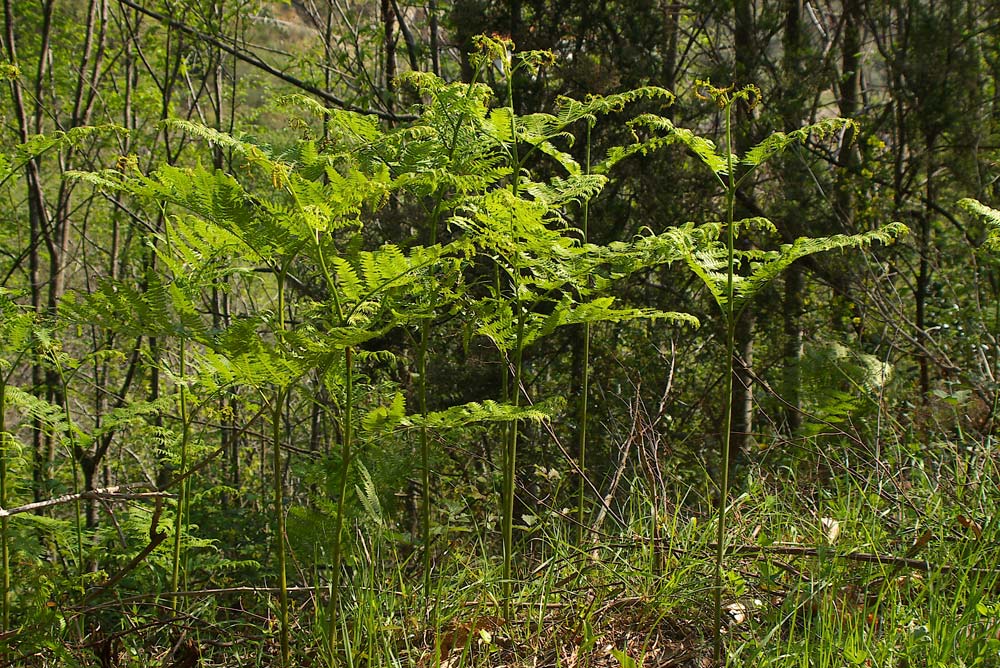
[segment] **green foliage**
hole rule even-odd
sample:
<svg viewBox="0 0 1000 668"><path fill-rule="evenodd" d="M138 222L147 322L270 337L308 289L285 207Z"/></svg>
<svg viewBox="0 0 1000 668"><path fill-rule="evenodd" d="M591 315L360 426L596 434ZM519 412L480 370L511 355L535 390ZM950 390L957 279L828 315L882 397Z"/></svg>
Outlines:
<svg viewBox="0 0 1000 668"><path fill-rule="evenodd" d="M849 422L857 427L863 426L865 416L872 413L877 406L877 397L885 388L892 378L892 366L872 355L861 354L835 342L812 342L806 349L802 361L802 380L805 408L810 416L816 419L805 426L805 433L812 435L823 432L831 425Z"/></svg>
<svg viewBox="0 0 1000 668"><path fill-rule="evenodd" d="M80 144L86 140L104 135L113 135L124 136L127 132L118 125L110 125L76 127L65 131L56 131L44 134L32 135L26 142L15 145L8 154L0 154L0 187L4 186L13 177L22 173L28 162L52 151L57 151Z"/></svg>
<svg viewBox="0 0 1000 668"><path fill-rule="evenodd" d="M958 203L961 208L985 222L988 228L987 238L985 243L992 249L1000 248L1000 212L983 204L977 200L969 198L962 198Z"/></svg>
<svg viewBox="0 0 1000 668"><path fill-rule="evenodd" d="M562 543L560 465L586 480L579 486L607 512L617 512L634 442L643 441L642 464L656 474L674 366L654 422L642 425L638 379L630 433L593 438L622 448L622 462L608 492L589 471L614 473L615 461L584 466L587 412L563 422L564 396L586 403L590 366L618 364L620 352L664 342L641 340L622 326L644 320L643 337L675 338L666 324L699 325L695 316L670 309L696 308L696 294L667 267L688 268L712 297L728 329L724 362L733 360L733 323L793 262L818 253L890 244L907 232L898 222L861 233L793 238L762 217L734 219L737 192L793 146L828 151L821 142L858 134L854 121L833 118L769 136L740 154L732 146L730 110L759 104L760 90L694 86L724 113L725 139L701 135L711 122L686 113L659 115L674 95L655 86L578 100L554 95L546 112L520 114L519 79L540 82L553 58L543 51L516 53L507 38L480 37L471 85L416 71L400 75L386 99L387 109L415 100L406 123L330 108L302 95L281 96L267 111L290 110L301 138L266 137L268 118L252 134L205 119L167 119L159 129L180 151L141 170L136 156L122 155L115 169L67 170L80 201L108 203L118 254L97 272L89 265L65 295L29 314L26 295L1 292L4 402L21 420L3 431L2 462L23 479L48 446L62 462L52 486L78 489L82 464L96 465L91 474L164 480L177 498L112 508L116 523L81 530L81 503L3 526L17 574L42 583L35 594L18 585L8 592L20 618L49 628L90 613L48 606L61 589L68 600L121 567L129 570L115 586L123 594L203 584L273 583L282 662L420 663L399 648L431 632L392 606L411 606L410 566L423 551L427 615L440 614L430 569L476 582L462 589L484 599L497 581L506 617L535 582L518 581L513 552L541 561L544 605L561 596L568 581L632 587L635 555L627 548L602 546L585 566L578 566L579 547ZM845 423L879 406L866 400L883 389L888 368L875 357L834 344L809 347L803 371L804 405L826 423ZM690 152L708 171L714 191L677 192L701 206L691 224L668 208L641 219L642 181L655 151L668 146ZM115 129L76 128L35 138L0 158L0 184L7 184L33 157L78 147ZM325 646L326 657L296 656L288 574L313 578L317 636L300 643ZM728 480L721 480L716 594L741 595L754 584L724 568ZM519 456L525 452L546 465L545 507L523 509ZM701 563L685 563L668 548L662 556L685 575L655 575L694 592L710 587ZM181 615L226 625L229 608L174 598L168 603ZM83 257L106 242L89 224L70 228L68 248ZM628 230L602 246L587 229L591 204L610 204L601 231ZM691 554L704 554L711 539L693 523L675 528ZM676 403L700 408L712 380L697 373ZM158 622L154 613L132 609L98 613L137 627ZM32 554L40 539L73 556L51 567ZM504 566L480 571L496 546L484 530L500 525ZM158 529L173 532L175 551L142 552ZM578 452L559 455L561 431L582 425ZM585 645L597 646L592 610L572 610L584 629ZM969 200L962 205L1000 230L1000 213ZM589 355L591 324L613 341L599 355ZM571 326L587 332L581 386L576 386L580 365ZM660 526L660 506L621 519ZM621 664L641 664L642 651L613 650ZM119 451L115 466L92 458L111 443ZM608 373L602 396L622 395L620 378ZM3 505L26 496L21 482L5 489ZM488 629L479 628L480 648L500 652ZM581 537L589 527L583 500L577 515ZM409 507L419 493L427 504L418 517ZM852 646L849 661L875 656ZM708 329L695 340L700 351L714 334ZM22 437L35 429L34 453ZM475 544L454 536L476 530ZM176 512L158 520L163 502ZM504 479L500 503L493 484ZM693 355L686 372L706 358Z"/></svg>
<svg viewBox="0 0 1000 668"><path fill-rule="evenodd" d="M766 285L775 279L796 260L818 253L869 246L876 243L889 244L908 233L908 228L901 223L890 223L879 229L854 235L835 235L819 238L802 237L789 244L782 244L778 249L768 250L753 248L748 250L734 249L734 271L732 279L733 309L738 314ZM726 245L721 238L727 226L722 223L709 223L699 226L687 225L675 228L673 232L679 239L687 265L702 280L720 309L726 310L729 299L727 291L729 277ZM739 230L763 229L773 231L774 225L766 219L756 218L733 221L734 227Z"/></svg>

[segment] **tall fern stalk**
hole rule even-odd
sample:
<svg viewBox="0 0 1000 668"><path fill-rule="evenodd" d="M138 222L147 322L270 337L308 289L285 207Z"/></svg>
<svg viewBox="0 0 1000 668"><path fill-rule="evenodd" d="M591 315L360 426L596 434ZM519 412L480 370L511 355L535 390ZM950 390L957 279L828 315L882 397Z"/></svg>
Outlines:
<svg viewBox="0 0 1000 668"><path fill-rule="evenodd" d="M719 511L714 586L714 665L725 666L722 644L722 594L730 465L732 418L736 315L734 292L735 246L735 198L736 188L732 144L731 112L733 100L726 100L724 108L726 135L727 163L727 180L725 196L727 237L726 242L727 257L726 274L726 300L724 314L727 329L726 344L726 361L724 407L724 418L721 453L721 480L719 486Z"/></svg>
<svg viewBox="0 0 1000 668"><path fill-rule="evenodd" d="M332 666L335 662L337 645L343 553L343 532L349 474L352 459L354 380L353 350L351 346L346 346L343 353L345 376L345 396L342 435L341 462L332 556L331 593L329 614L328 637L329 659ZM343 327L348 323L331 273L326 262L319 236L317 236L317 249L321 267L333 297L336 317Z"/></svg>
<svg viewBox="0 0 1000 668"><path fill-rule="evenodd" d="M181 478L175 515L172 559L171 582L172 590L175 594L171 601L171 607L176 610L180 599L175 595L181 588L182 536L185 510L188 496L188 481L185 475L187 467L188 446L190 430L189 426L186 381L186 343L182 338L179 349L179 403L181 424L180 461L178 474Z"/></svg>
<svg viewBox="0 0 1000 668"><path fill-rule="evenodd" d="M503 611L505 619L510 619L512 591L513 521L517 451L519 424L516 419L510 423L503 465L504 492L503 496L504 510L502 514L503 556L502 577ZM511 256L510 278L512 285L513 305L516 310L517 324L513 365L513 396L509 399L515 408L519 407L524 336L525 314L521 304L519 287L520 271L516 249ZM504 72L506 76L507 97L511 112L511 163L514 167L511 186L515 202L519 194L520 163L518 158L516 115L514 105L512 51L512 46L503 53ZM517 235L515 211L510 212L512 237ZM509 372L505 368L504 376Z"/></svg>
<svg viewBox="0 0 1000 668"><path fill-rule="evenodd" d="M9 518L5 515L0 520L0 566L3 572L0 593L0 633L6 632L9 627L9 594L11 585L10 570L10 560L8 540ZM6 387L6 378L3 374L4 369L0 368L0 508L7 509L7 442L5 417L6 409L5 393Z"/></svg>
<svg viewBox="0 0 1000 668"><path fill-rule="evenodd" d="M336 650L339 618L340 586L343 555L343 537L344 517L346 509L346 500L352 454L353 388L354 381L353 350L349 345L344 351L345 379L345 391L346 397L344 411L343 437L341 453L341 467L338 491L337 511L334 534L332 574L331 579L331 593L328 637L331 662L333 662Z"/></svg>
<svg viewBox="0 0 1000 668"><path fill-rule="evenodd" d="M327 640L328 661L331 666L336 664L337 641L339 628L340 583L341 578L343 531L349 473L352 454L353 394L354 375L353 362L353 352L351 346L345 346L343 353L345 377L345 395L342 436L340 476L338 483L338 494L333 543L331 547L332 569L330 586L331 590L328 613ZM317 229L313 240L320 269L330 292L333 302L333 316L340 326L345 326L348 320L346 316L339 292L324 251L322 233Z"/></svg>
<svg viewBox="0 0 1000 668"><path fill-rule="evenodd" d="M429 604L432 580L431 527L430 447L429 430L424 423L419 429L421 470L421 520L423 524L423 594L425 606ZM431 323L437 303L436 298L437 292L432 289L429 310L430 315L421 322L417 364L419 377L419 407L422 415L425 419L428 414L427 389L427 359L431 330ZM429 235L429 246L437 245L438 231L443 213L445 191L442 187L438 192L431 216ZM455 125L448 150L447 158L450 165L458 146L460 132L468 114L464 108ZM476 67L470 83L466 89L467 97L480 78L481 68Z"/></svg>
<svg viewBox="0 0 1000 668"><path fill-rule="evenodd" d="M432 584L431 570L432 564L431 545L432 541L431 528L430 447L428 428L422 424L419 431L421 478L421 520L423 527L423 598L425 607L429 604ZM434 315L436 291L432 290L429 318L421 322L417 361L419 380L419 407L422 416L426 417L428 413L427 390L427 359L431 328L430 318ZM432 215L429 237L429 245L433 246L437 243L438 227L444 195L443 189L438 195ZM450 159L457 142L458 127L457 126L449 154ZM459 125L463 122L460 118Z"/></svg>
<svg viewBox="0 0 1000 668"><path fill-rule="evenodd" d="M55 352L51 350L52 360L58 374L62 401L62 408L66 421L66 432L73 455L73 492L75 496L74 505L74 524L78 564L78 572L80 591L85 591L85 583L86 567L83 546L83 526L82 517L83 513L80 496L82 492L80 478L81 465L76 438L76 433L71 415L69 403L69 388L62 365ZM83 632L84 624L82 617L77 627Z"/></svg>
<svg viewBox="0 0 1000 668"><path fill-rule="evenodd" d="M587 430L590 354L591 324L588 320L583 326L583 342L580 398L579 413L578 442L579 487L578 492L577 543L582 546L585 534L585 500L587 455ZM583 201L581 226L582 240L585 245L588 241L589 211L589 197ZM585 165L586 174L590 174L591 168L591 136L592 122L588 119L586 126Z"/></svg>
<svg viewBox="0 0 1000 668"><path fill-rule="evenodd" d="M425 606L429 603L431 588L431 538L430 485L430 447L428 430L426 425L421 425L420 431L421 493L421 519L423 526L423 597ZM421 336L418 351L419 401L421 413L425 418L428 412L427 395L427 353L429 338L430 324L425 320L421 325ZM436 220L431 235L433 245L436 234Z"/></svg>
<svg viewBox="0 0 1000 668"><path fill-rule="evenodd" d="M281 453L283 412L287 394L287 387L280 387L273 398L272 417L272 436L273 500L275 514L276 532L275 536L278 564L279 594L279 638L281 657L281 664L283 668L289 665L290 659L289 631L288 626L288 602L285 541L285 533L284 494L282 458ZM285 329L285 312L284 287L287 268L290 258L277 274L277 329L282 334Z"/></svg>

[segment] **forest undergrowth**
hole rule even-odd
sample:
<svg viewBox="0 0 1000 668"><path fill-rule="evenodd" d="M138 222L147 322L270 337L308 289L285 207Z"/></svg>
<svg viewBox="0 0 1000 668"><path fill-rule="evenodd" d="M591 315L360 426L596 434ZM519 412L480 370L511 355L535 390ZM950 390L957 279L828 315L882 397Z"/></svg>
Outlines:
<svg viewBox="0 0 1000 668"><path fill-rule="evenodd" d="M433 74L409 72L397 82L413 98L414 121L387 128L374 116L333 109L296 94L277 101L295 137L278 147L187 120L167 119L164 125L239 165L230 171L195 160L141 167L132 152L103 169L67 169L64 182L92 190L137 221L131 232L145 260L141 274L103 278L93 289L69 289L53 313L38 314L16 290L3 289L0 476L3 664L33 666L314 666L456 668L463 666L991 666L1000 656L998 473L995 444L963 433L957 400L946 393L916 428L897 420L880 395L891 373L872 355L826 360L846 389L800 405L797 434L739 434L734 395L747 370L738 350L742 319L792 265L824 252L865 259L907 235L906 226L887 221L861 233L787 238L775 223L745 206L740 194L783 155L851 141L857 124L834 117L749 142L736 121L763 102L756 86L721 88L699 80L692 93L715 112L714 127L684 128L669 115L673 93L651 85L612 95L557 99L552 113L520 113L514 80L538 76L553 58L547 51L516 52L509 39L480 36L472 83L448 83ZM590 341L638 326L663 340L697 327L721 370L715 435L680 467L638 399L600 397L629 404L631 425L611 425L593 417ZM589 234L590 208L620 164L668 149L700 171L714 192L698 222L669 221L625 239L599 240ZM701 288L698 315L630 302L626 281L683 273ZM4 184L40 156L120 135L120 128L100 126L37 137L9 152L0 167ZM583 352L573 388L559 384L532 350L568 328ZM441 382L475 364L493 379L478 394ZM123 390L89 413L90 371ZM590 131L603 122L616 126L621 142L596 154ZM965 208L1000 230L1000 214L971 200ZM597 462L588 447L611 433L610 460ZM85 335L103 342L87 354L75 343ZM53 453L42 476L37 455L46 443ZM51 391L41 396L32 381L44 376Z"/></svg>
<svg viewBox="0 0 1000 668"><path fill-rule="evenodd" d="M941 446L938 458L883 452L893 469L871 463L870 455L815 457L812 474L795 474L790 466L768 474L755 467L747 471L730 506L723 642L731 666L991 666L1000 650L1000 608L998 604L996 487L999 482L995 455L980 446ZM401 545L398 534L374 515L352 528L356 553L343 586L341 641L345 666L705 666L711 664L715 514L692 512L691 498L665 498L649 489L645 479L635 481L630 496L610 511L603 530L592 533L583 547L576 540L573 512L539 503L535 515L519 527L513 598L504 607L498 597L502 566L497 560L496 517L482 516L472 503L454 513L438 534L440 559L429 600L422 594L419 552ZM275 595L270 583L240 585L238 578L213 578L211 583L191 583L182 615L163 614L163 596L155 592L126 594L106 603L58 603L4 639L21 656L8 665L188 666L273 665L280 656L277 610L266 602ZM290 666L324 665L326 586L298 585L290 588ZM81 618L129 621L117 630L96 629L81 637L70 629ZM304 563L295 564L303 583L320 576ZM538 472L548 486L562 483L550 472Z"/></svg>

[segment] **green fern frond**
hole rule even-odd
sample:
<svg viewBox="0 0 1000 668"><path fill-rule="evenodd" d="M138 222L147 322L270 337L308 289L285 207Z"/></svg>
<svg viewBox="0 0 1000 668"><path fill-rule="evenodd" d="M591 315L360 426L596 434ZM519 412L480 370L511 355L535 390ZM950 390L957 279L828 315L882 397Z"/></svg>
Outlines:
<svg viewBox="0 0 1000 668"><path fill-rule="evenodd" d="M11 352L18 352L26 349L31 343L35 328L35 317L33 311L27 307L15 301L13 292L6 288L0 286L0 350ZM8 369L0 368L0 373L6 373Z"/></svg>
<svg viewBox="0 0 1000 668"><path fill-rule="evenodd" d="M309 364L312 360L308 358L298 359L275 350L267 348L229 357L227 368L216 368L220 373L220 385L242 385L255 388L276 387L288 387L291 383L304 375L310 369ZM226 375L222 375L223 370Z"/></svg>
<svg viewBox="0 0 1000 668"><path fill-rule="evenodd" d="M493 302L493 309L489 311L484 311L485 302L480 302L478 306L479 314L476 324L475 331L479 334L488 338L499 350L504 351L510 350L516 339L517 329L512 307L508 301L504 300Z"/></svg>
<svg viewBox="0 0 1000 668"><path fill-rule="evenodd" d="M670 228L665 232L658 235L646 233L637 235L630 241L615 241L605 246L585 244L578 250L573 260L573 275L583 277L590 277L595 280L597 289L639 271L671 263L684 259L685 254L684 245L688 238L676 228Z"/></svg>
<svg viewBox="0 0 1000 668"><path fill-rule="evenodd" d="M113 324L116 330L128 336L162 336L172 334L175 330L175 316L171 309L171 299L166 286L155 276L149 276L145 290L128 281L101 280L91 292L69 291L59 305L61 315L71 324L102 323Z"/></svg>
<svg viewBox="0 0 1000 668"><path fill-rule="evenodd" d="M113 169L106 169L93 172L88 172L76 170L68 170L63 173L63 176L68 179L75 180L87 183L99 189L114 192L128 192L130 189L125 177L120 171Z"/></svg>
<svg viewBox="0 0 1000 668"><path fill-rule="evenodd" d="M621 322L638 319L662 319L683 323L697 327L700 323L696 317L685 313L668 312L647 308L613 308L614 297L602 297L581 303L576 303L568 296L564 296L549 315L532 314L523 342L528 345L550 334L558 327L585 323L612 322Z"/></svg>
<svg viewBox="0 0 1000 668"><path fill-rule="evenodd" d="M208 143L234 152L243 155L248 161L272 167L277 164L268 157L266 151L260 146L243 140L205 125L184 119L170 118L163 121L164 125L170 128L176 129L192 137L200 139Z"/></svg>
<svg viewBox="0 0 1000 668"><path fill-rule="evenodd" d="M108 135L126 136L128 132L125 128L112 124L104 124L97 126L83 126L72 128L66 131L55 131L45 134L32 135L26 142L15 145L9 155L5 155L0 163L0 187L14 175L19 173L29 161L50 151L78 145L84 140L95 136Z"/></svg>
<svg viewBox="0 0 1000 668"><path fill-rule="evenodd" d="M23 418L36 420L43 425L50 433L58 435L67 433L71 426L67 419L63 408L42 399L15 386L6 385L5 401L8 406L19 410Z"/></svg>
<svg viewBox="0 0 1000 668"><path fill-rule="evenodd" d="M274 105L279 108L299 108L310 112L319 117L324 117L330 114L333 110L323 105L312 97L297 93L293 93L276 97L273 101Z"/></svg>
<svg viewBox="0 0 1000 668"><path fill-rule="evenodd" d="M669 91L663 88L654 86L645 86L622 92L604 96L598 95L589 96L583 101L564 96L558 96L556 103L556 112L558 125L563 128L567 127L583 119L593 122L598 115L604 115L621 112L627 106L643 99L661 101L665 106L674 103L674 95Z"/></svg>
<svg viewBox="0 0 1000 668"><path fill-rule="evenodd" d="M479 423L527 421L540 422L547 421L555 409L555 404L538 404L526 407L500 403L490 400L479 402L471 402L423 415L410 415L401 420L400 425L407 428L425 427L436 430L462 427Z"/></svg>
<svg viewBox="0 0 1000 668"><path fill-rule="evenodd" d="M145 425L147 417L165 414L173 408L175 399L171 396L164 396L152 401L134 400L107 412L102 416L100 426L91 430L88 435L93 440L98 438L104 434L117 432L125 427L136 425Z"/></svg>
<svg viewBox="0 0 1000 668"><path fill-rule="evenodd" d="M379 406L372 409L362 417L361 426L364 431L370 434L384 433L398 426L406 414L406 404L404 395L397 391L388 405Z"/></svg>
<svg viewBox="0 0 1000 668"><path fill-rule="evenodd" d="M909 231L902 223L891 223L879 229L855 235L836 235L819 238L800 238L775 250L755 249L735 252L736 273L733 277L734 297L734 309L739 310L767 284L781 274L783 270L800 258L817 253L852 247L862 247L877 242L888 244ZM726 287L728 274L726 269L728 254L725 245L719 240L721 223L708 223L698 227L684 226L675 229L684 250L684 258L688 266L702 281L716 302L724 310L728 300ZM774 229L770 222L762 218L739 220L737 227L743 229ZM743 274L740 270L749 266L749 274Z"/></svg>
<svg viewBox="0 0 1000 668"><path fill-rule="evenodd" d="M554 177L547 182L522 181L522 189L543 204L551 211L561 213L564 207L570 204L578 204L589 200L596 196L604 187L608 180L606 176L595 174L587 174L577 173L566 179Z"/></svg>
<svg viewBox="0 0 1000 668"><path fill-rule="evenodd" d="M740 162L751 167L757 167L776 155L782 152L790 145L805 143L812 135L821 138L849 129L857 130L857 123L851 119L829 118L795 130L789 133L775 132L753 147L744 155Z"/></svg>
<svg viewBox="0 0 1000 668"><path fill-rule="evenodd" d="M628 125L635 131L638 127L666 134L662 139L677 141L688 147L718 178L728 173L730 158L720 154L716 145L713 141L696 134L689 129L677 127L669 119L651 114L643 114L630 121ZM731 159L734 164L738 162L738 156L732 155ZM663 144L656 142L655 147Z"/></svg>
<svg viewBox="0 0 1000 668"><path fill-rule="evenodd" d="M969 198L962 198L958 203L961 208L984 221L988 227L988 234L985 245L994 250L1000 249L1000 211L985 205L975 199Z"/></svg>
<svg viewBox="0 0 1000 668"><path fill-rule="evenodd" d="M355 490L364 511L369 521L373 524L380 527L384 525L384 521L381 504L371 474L360 460L354 460L356 465L361 479L361 486L355 485Z"/></svg>

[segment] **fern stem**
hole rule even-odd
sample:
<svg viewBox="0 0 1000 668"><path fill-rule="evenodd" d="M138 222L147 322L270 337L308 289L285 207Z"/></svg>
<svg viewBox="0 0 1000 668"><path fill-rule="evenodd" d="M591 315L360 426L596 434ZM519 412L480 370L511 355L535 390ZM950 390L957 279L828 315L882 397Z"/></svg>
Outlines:
<svg viewBox="0 0 1000 668"><path fill-rule="evenodd" d="M721 479L719 487L719 511L714 586L714 666L725 666L725 657L722 646L722 594L730 465L729 461L731 445L734 358L735 348L736 314L734 303L734 284L735 250L734 210L736 186L733 171L731 100L724 107L725 116L728 182L726 188L727 244L727 276L726 291L727 299L724 313L727 330L726 335L726 364L724 410L721 456Z"/></svg>
<svg viewBox="0 0 1000 668"><path fill-rule="evenodd" d="M8 540L9 518L5 515L0 521L0 566L3 572L0 588L0 633L5 633L9 627L9 595L11 583L9 549ZM7 441L5 417L6 405L5 397L6 377L0 374L0 508L7 508Z"/></svg>
<svg viewBox="0 0 1000 668"><path fill-rule="evenodd" d="M577 544L582 546L585 532L585 502L587 454L587 430L590 356L591 322L587 321L583 326L583 362L581 376L578 437L578 461L580 477L578 491ZM588 120L586 126L585 161L585 169L588 176L591 171L591 136L592 122ZM582 240L586 245L589 234L589 198L583 201L582 216ZM591 283L588 277L588 288Z"/></svg>
<svg viewBox="0 0 1000 668"><path fill-rule="evenodd" d="M425 609L429 602L431 591L431 526L430 447L428 430L425 424L420 426L421 498L421 520L423 528L423 597ZM421 323L418 351L419 400L421 415L426 418L428 413L427 394L427 357L431 326L429 320L425 318ZM430 232L430 246L436 245L439 220L443 198L443 190L438 195L431 221ZM432 318L436 303L436 291L432 290L430 310ZM457 127L451 150L454 151L458 131Z"/></svg>
<svg viewBox="0 0 1000 668"><path fill-rule="evenodd" d="M423 596L425 607L429 601L431 590L431 523L430 500L430 447L428 433L426 425L422 425L420 429L421 494L421 518L423 529ZM421 338L418 351L419 395L421 415L426 418L428 412L427 403L427 389L426 372L427 350L429 335L429 323L423 322L421 328Z"/></svg>
<svg viewBox="0 0 1000 668"><path fill-rule="evenodd" d="M56 369L59 378L60 390L62 398L62 406L67 424L67 435L73 455L72 459L73 469L73 492L76 496L74 503L75 527L75 533L78 563L78 574L81 592L85 591L85 569L83 547L83 528L81 520L80 486L79 475L83 453L76 440L74 428L69 405L68 386L62 366L57 358L53 355L52 362ZM81 632L84 627L82 618L79 625Z"/></svg>
<svg viewBox="0 0 1000 668"><path fill-rule="evenodd" d="M342 547L344 519L349 472L352 455L353 387L353 349L349 346L344 350L345 374L345 390L346 396L344 412L343 439L341 454L341 467L338 494L333 551L329 629L329 647L331 663L335 655L336 648L340 586L343 551Z"/></svg>
<svg viewBox="0 0 1000 668"><path fill-rule="evenodd" d="M182 552L182 531L188 494L188 482L186 476L189 433L189 427L186 384L186 344L183 337L180 342L179 355L179 397L181 428L181 441L180 445L181 457L178 474L181 478L174 523L174 537L172 557L172 574L171 579L172 591L176 593L181 590L180 579ZM171 608L176 610L180 600L176 595L171 598Z"/></svg>
<svg viewBox="0 0 1000 668"><path fill-rule="evenodd" d="M423 596L425 607L429 604L432 578L431 537L430 440L426 424L420 427L421 493L421 519L423 527ZM431 330L430 319L424 319L421 324L418 352L419 398L421 415L426 418L428 413L426 364ZM430 222L429 245L434 246L437 242L438 230L443 212L445 191L442 187L437 193ZM460 132L468 114L464 106L454 127L448 151L448 163L451 164L458 145ZM476 68L471 81L465 89L465 95L468 96L479 79L481 68ZM432 319L436 304L436 292L432 290L430 309Z"/></svg>
<svg viewBox="0 0 1000 668"><path fill-rule="evenodd" d="M352 451L353 391L353 355L351 346L347 346L344 350L345 380L345 403L340 477L338 485L337 511L331 557L332 557L331 590L327 633L328 657L330 665L334 665L336 656L339 620L338 614L341 572L343 553L342 546L344 518L349 469ZM348 321L344 313L337 287L325 258L322 241L317 230L314 239L321 270L333 299L336 318L343 327Z"/></svg>
<svg viewBox="0 0 1000 668"><path fill-rule="evenodd" d="M286 556L284 542L285 530L281 446L281 423L286 391L282 389L275 394L272 416L273 482L273 490L276 519L276 535L278 560L280 633L281 666L288 666L290 658L288 620L288 606Z"/></svg>
<svg viewBox="0 0 1000 668"><path fill-rule="evenodd" d="M504 461L505 472L504 487L503 538L504 547L502 576L503 580L503 602L504 618L510 620L513 579L512 570L513 544L513 518L516 483L516 470L517 448L519 433L519 424L517 418L511 423ZM513 391L512 404L516 409L519 405L522 371L523 346L525 323L525 312L519 308L514 360Z"/></svg>
<svg viewBox="0 0 1000 668"><path fill-rule="evenodd" d="M285 543L284 492L282 474L281 440L281 424L284 406L288 388L279 388L275 396L272 415L273 492L276 526L275 536L278 560L279 594L279 627L281 659L281 667L286 668L290 662L288 618L288 600ZM277 323L279 332L285 332L285 316L284 283L287 263L277 275Z"/></svg>
<svg viewBox="0 0 1000 668"><path fill-rule="evenodd" d="M512 591L513 519L517 446L519 433L517 419L510 424L504 459L504 511L502 517L503 551L502 582L503 616L510 621ZM513 396L511 401L515 408L519 405L524 337L525 314L520 301L518 256L515 248L511 256L512 299L518 320L514 354ZM515 199L519 196L520 163L518 155L516 113L514 105L512 54L508 52L504 55L508 103L511 111L511 158L514 169L511 182L512 194ZM512 209L510 225L512 242L517 236L516 216Z"/></svg>

